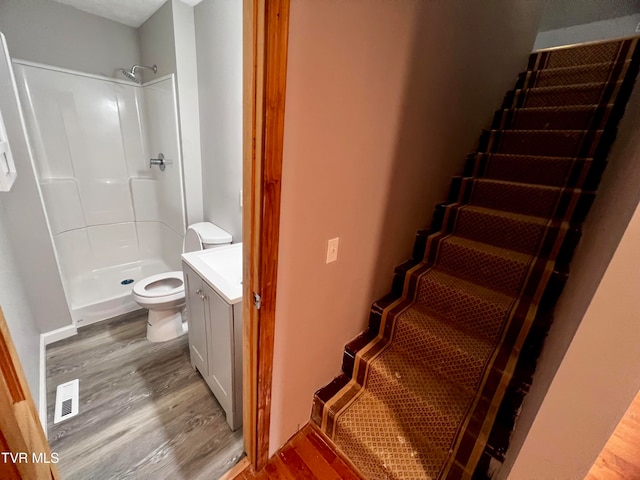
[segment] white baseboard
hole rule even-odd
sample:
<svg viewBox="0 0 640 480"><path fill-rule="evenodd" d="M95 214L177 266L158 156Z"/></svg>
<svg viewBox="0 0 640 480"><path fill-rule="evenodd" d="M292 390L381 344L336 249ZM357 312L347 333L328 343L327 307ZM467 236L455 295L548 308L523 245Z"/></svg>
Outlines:
<svg viewBox="0 0 640 480"><path fill-rule="evenodd" d="M45 334L40 334L40 347L39 370L39 398L38 411L40 420L46 437L48 437L47 426L47 399L46 376L46 353Z"/></svg>
<svg viewBox="0 0 640 480"><path fill-rule="evenodd" d="M48 332L41 334L41 336L44 340L44 344L45 346L77 334L77 329L75 325L70 325Z"/></svg>
<svg viewBox="0 0 640 480"><path fill-rule="evenodd" d="M77 334L77 330L76 326L72 324L40 335L39 381L39 391L38 414L46 437L47 435L47 398L46 375L46 346L53 343Z"/></svg>

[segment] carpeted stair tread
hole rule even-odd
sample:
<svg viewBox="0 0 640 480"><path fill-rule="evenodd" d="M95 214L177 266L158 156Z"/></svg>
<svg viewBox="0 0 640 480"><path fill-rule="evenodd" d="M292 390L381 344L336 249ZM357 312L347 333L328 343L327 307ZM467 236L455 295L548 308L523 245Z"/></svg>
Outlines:
<svg viewBox="0 0 640 480"><path fill-rule="evenodd" d="M617 93L622 85L621 80L611 85L600 83L593 83L573 85L567 85L547 87L538 87L523 89L519 89L509 92L505 97L503 104L503 108L511 108L564 106L591 105L609 102L616 97Z"/></svg>
<svg viewBox="0 0 640 480"><path fill-rule="evenodd" d="M533 257L523 253L494 246L489 244L478 242L458 236L449 236L440 243L437 262L438 268L451 274L474 282L483 284L508 295L516 295L520 289L530 263Z"/></svg>
<svg viewBox="0 0 640 480"><path fill-rule="evenodd" d="M415 414L403 424L397 417L396 410L365 388L358 399L337 421L333 438L336 445L357 467L364 478L373 480L378 479L401 480L405 479L420 480L434 480L447 456L447 452L431 443L429 439L434 437L434 432L419 415ZM381 424L380 418L389 419Z"/></svg>
<svg viewBox="0 0 640 480"><path fill-rule="evenodd" d="M394 335L394 345L397 341L404 349L413 352L414 362L423 365L427 365L433 370L466 389L472 388L479 372L481 372L492 349L492 344L490 340L479 334L431 313L419 305L415 304L398 315Z"/></svg>
<svg viewBox="0 0 640 480"><path fill-rule="evenodd" d="M532 53L530 57L528 70L536 70L566 67L584 66L588 65L606 63L615 63L619 61L626 61L635 48L637 38L632 38L607 42L585 44L581 46L557 49Z"/></svg>
<svg viewBox="0 0 640 480"><path fill-rule="evenodd" d="M581 105L538 107L532 107L505 109L496 112L492 126L496 130L504 129L517 130L576 130L599 129L603 128L611 112L612 104L603 106L595 105Z"/></svg>
<svg viewBox="0 0 640 480"><path fill-rule="evenodd" d="M468 205L462 208L457 213L457 222L453 233L457 235L484 243L490 243L495 246L529 254L534 254L548 223L546 219L504 211Z"/></svg>
<svg viewBox="0 0 640 480"><path fill-rule="evenodd" d="M564 187L577 159L566 157L559 157L501 154L486 154L481 160L483 164L482 171L479 176L490 179L549 186ZM581 162L591 161L591 159L580 159Z"/></svg>
<svg viewBox="0 0 640 480"><path fill-rule="evenodd" d="M552 216L562 190L561 188L549 186L490 179L480 178L471 180L473 184L469 204L490 209L503 210L530 216L543 217L548 217Z"/></svg>
<svg viewBox="0 0 640 480"><path fill-rule="evenodd" d="M510 154L521 154L539 156L592 157L594 154L602 134L601 130L592 131L578 130L491 130L483 132L480 141L479 152Z"/></svg>
<svg viewBox="0 0 640 480"><path fill-rule="evenodd" d="M502 328L504 319L513 301L512 297L469 281L451 275L437 268L432 268L420 277L417 287L415 302L431 314L455 323L465 329L492 340L496 338Z"/></svg>
<svg viewBox="0 0 640 480"><path fill-rule="evenodd" d="M402 346L394 342L381 356L370 362L366 387L381 400L390 405L397 405L396 415L403 419L416 414L437 424L450 427L451 431L455 431L457 421L464 412L473 395L473 390L463 388L433 369L414 355L409 354Z"/></svg>
<svg viewBox="0 0 640 480"><path fill-rule="evenodd" d="M518 88L546 87L551 86L592 83L606 83L614 73L617 77L624 76L632 61L628 60L620 63L610 62L555 68L547 68L543 70L527 71L520 74L518 82Z"/></svg>

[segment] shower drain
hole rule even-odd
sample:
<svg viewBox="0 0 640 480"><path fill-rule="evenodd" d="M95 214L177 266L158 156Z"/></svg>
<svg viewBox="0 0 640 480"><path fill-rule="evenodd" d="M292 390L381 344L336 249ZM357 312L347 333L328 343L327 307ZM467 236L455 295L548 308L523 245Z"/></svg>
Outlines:
<svg viewBox="0 0 640 480"><path fill-rule="evenodd" d="M120 282L121 285L127 285L132 283L135 281L132 279L125 279Z"/></svg>

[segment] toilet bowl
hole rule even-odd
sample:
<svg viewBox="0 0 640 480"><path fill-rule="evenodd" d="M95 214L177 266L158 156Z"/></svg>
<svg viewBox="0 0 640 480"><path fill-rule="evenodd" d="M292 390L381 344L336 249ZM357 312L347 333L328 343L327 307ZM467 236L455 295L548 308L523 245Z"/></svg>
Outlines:
<svg viewBox="0 0 640 480"><path fill-rule="evenodd" d="M172 271L146 277L135 283L132 290L132 298L141 306L148 309L147 340L154 342L162 342L177 338L187 332L186 322L183 321L183 312L185 304L185 293L183 271ZM199 222L188 227L183 244L183 253L206 249L231 244L232 236L221 228L208 222Z"/></svg>
<svg viewBox="0 0 640 480"><path fill-rule="evenodd" d="M172 271L147 277L136 283L133 288L132 297L141 306L149 310L147 334L147 338L153 342L161 342L176 338L185 332L182 316L182 310L185 304L185 292L183 275L182 271Z"/></svg>

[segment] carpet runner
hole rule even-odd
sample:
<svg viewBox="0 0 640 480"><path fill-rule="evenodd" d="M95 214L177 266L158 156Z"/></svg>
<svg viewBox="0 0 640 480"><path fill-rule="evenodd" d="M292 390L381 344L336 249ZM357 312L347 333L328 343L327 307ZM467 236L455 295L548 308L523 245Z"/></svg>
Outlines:
<svg viewBox="0 0 640 480"><path fill-rule="evenodd" d="M515 88L506 95L502 108L495 113L492 129L482 133L477 152L469 156L463 177L453 178L450 201L441 207L431 231L416 248L423 254L396 282L397 297L373 305L371 328L346 347L343 375L315 394L312 418L366 479L471 479L483 455L525 342L539 316L539 306L560 261L568 261L576 241L569 239L586 215L638 69L638 37L537 52L531 55L528 70L519 76Z"/></svg>

